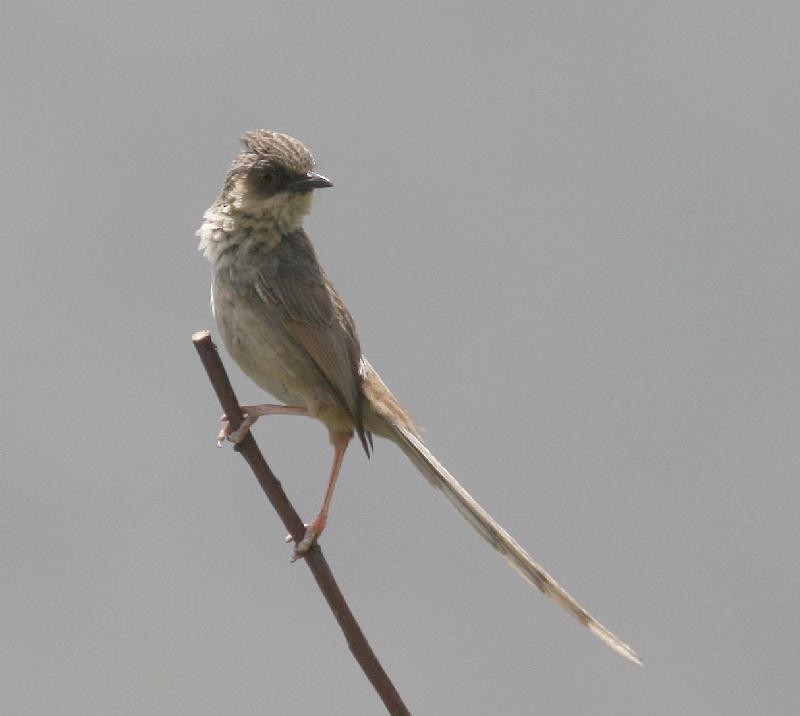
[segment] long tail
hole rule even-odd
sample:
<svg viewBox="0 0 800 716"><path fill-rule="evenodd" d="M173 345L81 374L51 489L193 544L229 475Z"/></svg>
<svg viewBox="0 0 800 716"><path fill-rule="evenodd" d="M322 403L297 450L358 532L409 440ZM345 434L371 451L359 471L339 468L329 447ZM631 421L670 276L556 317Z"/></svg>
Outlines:
<svg viewBox="0 0 800 716"><path fill-rule="evenodd" d="M637 665L643 666L643 662L634 650L596 620L571 597L474 499L438 461L425 446L409 429L398 422L391 422L392 437L418 469L436 488L440 490L481 536L495 548L521 576L545 594L553 599L608 646Z"/></svg>

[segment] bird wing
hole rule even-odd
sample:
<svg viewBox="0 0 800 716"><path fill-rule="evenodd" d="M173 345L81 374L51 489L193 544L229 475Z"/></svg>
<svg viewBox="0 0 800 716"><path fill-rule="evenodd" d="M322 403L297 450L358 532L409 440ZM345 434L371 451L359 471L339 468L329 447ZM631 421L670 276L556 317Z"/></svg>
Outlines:
<svg viewBox="0 0 800 716"><path fill-rule="evenodd" d="M328 381L333 392L350 415L363 446L368 455L371 440L363 425L360 361L361 351L353 319L321 268L310 241L304 231L298 230L285 237L272 253L275 260L260 271L256 289L262 300L268 303L279 316L289 335L301 346Z"/></svg>

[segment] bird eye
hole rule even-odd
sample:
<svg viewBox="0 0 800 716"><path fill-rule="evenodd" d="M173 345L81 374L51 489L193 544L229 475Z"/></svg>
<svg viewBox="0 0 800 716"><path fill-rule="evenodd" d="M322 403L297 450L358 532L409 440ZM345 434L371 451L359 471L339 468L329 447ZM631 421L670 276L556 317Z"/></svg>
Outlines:
<svg viewBox="0 0 800 716"><path fill-rule="evenodd" d="M270 171L263 171L260 176L261 183L268 188L271 188L275 186L278 180L277 176L274 172Z"/></svg>

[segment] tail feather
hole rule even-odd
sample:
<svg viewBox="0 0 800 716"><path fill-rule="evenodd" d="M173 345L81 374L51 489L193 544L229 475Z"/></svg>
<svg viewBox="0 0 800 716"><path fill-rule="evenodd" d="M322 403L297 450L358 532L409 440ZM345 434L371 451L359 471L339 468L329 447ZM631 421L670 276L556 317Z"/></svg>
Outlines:
<svg viewBox="0 0 800 716"><path fill-rule="evenodd" d="M438 461L413 432L397 421L391 424L393 438L407 456L434 487L442 491L447 498L480 535L496 549L523 578L554 600L609 647L635 664L643 666L643 662L634 650L596 620L571 597L568 592L564 589L492 518Z"/></svg>

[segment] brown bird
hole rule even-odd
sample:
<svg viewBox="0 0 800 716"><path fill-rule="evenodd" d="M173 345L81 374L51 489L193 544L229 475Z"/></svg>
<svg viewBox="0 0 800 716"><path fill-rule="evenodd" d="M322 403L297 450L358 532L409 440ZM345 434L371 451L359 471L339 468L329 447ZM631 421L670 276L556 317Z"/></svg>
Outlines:
<svg viewBox="0 0 800 716"><path fill-rule="evenodd" d="M322 506L295 550L295 557L303 555L325 528L334 488L347 446L355 433L369 457L373 434L395 442L433 486L442 491L464 518L498 551L523 578L556 601L611 648L640 666L640 656L582 608L467 492L422 443L418 427L362 353L353 318L322 269L302 223L311 208L313 189L333 186L329 180L314 171L314 158L301 142L287 135L260 129L242 136L243 150L230 167L220 195L205 214L198 233L201 249L213 266L212 306L224 343L240 367L255 383L285 404L242 406L246 421L233 433L226 422L218 440L240 441L259 416L274 414L306 415L320 420L328 429L335 456Z"/></svg>

